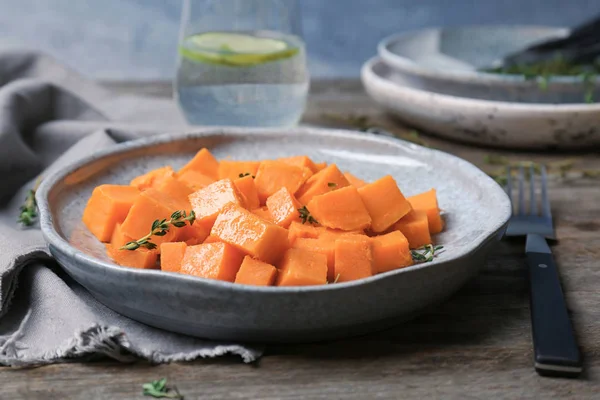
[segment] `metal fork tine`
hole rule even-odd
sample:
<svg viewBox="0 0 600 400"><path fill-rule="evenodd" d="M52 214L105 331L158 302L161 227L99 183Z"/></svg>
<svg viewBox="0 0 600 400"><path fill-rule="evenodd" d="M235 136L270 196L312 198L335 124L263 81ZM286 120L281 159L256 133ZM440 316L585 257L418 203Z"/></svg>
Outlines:
<svg viewBox="0 0 600 400"><path fill-rule="evenodd" d="M526 211L525 206L525 196L524 181L525 179L524 174L524 170L523 165L519 166L518 185L519 190L518 197L518 214L520 215L524 215Z"/></svg>
<svg viewBox="0 0 600 400"><path fill-rule="evenodd" d="M512 206L513 201L512 194L512 183L511 166L507 166L507 170L506 187L507 194L511 202L511 206L513 209L513 214L514 212L514 206Z"/></svg>
<svg viewBox="0 0 600 400"><path fill-rule="evenodd" d="M542 200L542 215L545 217L551 217L551 211L549 198L547 192L547 174L545 165L542 165L541 169L542 193L541 192Z"/></svg>
<svg viewBox="0 0 600 400"><path fill-rule="evenodd" d="M537 202L535 190L535 170L533 164L532 166L531 164L529 173L530 177L530 214L535 215L537 216L538 212L537 207Z"/></svg>

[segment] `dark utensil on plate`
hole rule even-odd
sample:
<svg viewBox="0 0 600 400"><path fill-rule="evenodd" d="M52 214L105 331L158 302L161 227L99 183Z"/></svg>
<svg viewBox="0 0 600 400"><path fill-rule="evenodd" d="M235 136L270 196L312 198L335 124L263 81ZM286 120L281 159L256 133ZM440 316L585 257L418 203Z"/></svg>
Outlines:
<svg viewBox="0 0 600 400"><path fill-rule="evenodd" d="M540 42L521 50L506 56L501 60L495 62L493 68L498 67L504 67L528 65L556 60L559 56L565 63L574 64L586 64L593 63L600 55L600 15L572 29L566 37L551 39Z"/></svg>
<svg viewBox="0 0 600 400"><path fill-rule="evenodd" d="M505 236L526 236L526 253L529 270L532 331L536 371L541 375L575 377L582 372L582 360L568 313L560 282L558 271L546 239L554 239L555 235L547 187L547 176L545 167L541 167L541 212L538 212L535 184L536 174L532 166L529 171L529 209L525 204L525 177L524 168L520 167L518 175L518 204L514 209ZM507 192L512 201L513 184L510 166L507 175Z"/></svg>

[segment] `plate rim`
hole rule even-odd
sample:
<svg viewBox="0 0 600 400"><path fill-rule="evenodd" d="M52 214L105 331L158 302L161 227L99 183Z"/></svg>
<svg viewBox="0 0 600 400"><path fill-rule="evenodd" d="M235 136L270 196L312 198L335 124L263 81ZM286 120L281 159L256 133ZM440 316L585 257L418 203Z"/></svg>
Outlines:
<svg viewBox="0 0 600 400"><path fill-rule="evenodd" d="M454 107L468 108L472 109L493 108L506 110L523 113L535 112L549 114L558 112L585 113L600 113L600 102L588 104L584 103L566 103L558 104L536 103L524 103L476 99L445 94L419 89L392 81L383 77L374 70L375 65L382 65L387 68L394 70L381 57L376 55L365 62L361 68L361 79L363 83L370 82L385 88L386 91L392 91L398 93L404 97L408 95L422 97L427 96L429 100L435 99L446 104L452 103Z"/></svg>
<svg viewBox="0 0 600 400"><path fill-rule="evenodd" d="M62 167L44 179L36 192L36 198L40 213L39 223L43 235L48 245L55 248L64 255L72 257L79 264L83 263L101 269L108 270L115 274L132 275L150 278L159 278L167 284L182 281L189 285L200 284L210 285L221 290L236 292L255 292L276 294L297 293L310 293L326 291L344 290L357 286L373 284L380 280L426 268L430 268L461 260L476 252L506 228L513 209L508 196L496 182L473 164L457 156L439 150L427 148L399 139L380 136L373 134L337 129L300 127L292 128L246 128L221 126L206 128L193 128L175 133L167 133L123 142L94 153ZM70 174L85 166L98 160L116 154L124 153L137 149L174 142L213 136L244 137L251 135L274 135L308 135L360 139L373 141L394 146L403 146L420 153L433 153L452 160L470 175L479 178L478 182L486 185L484 189L495 191L494 198L498 197L503 204L503 209L498 208L496 221L487 233L480 236L472 246L459 252L449 259L437 259L431 262L418 264L382 273L358 280L328 285L281 287L243 285L234 283L156 270L150 270L125 267L98 259L74 247L56 231L48 197L53 188Z"/></svg>
<svg viewBox="0 0 600 400"><path fill-rule="evenodd" d="M526 80L523 75L511 74L497 74L479 71L455 70L445 70L425 67L408 58L396 53L389 48L396 42L412 35L429 32L441 32L445 30L474 29L498 29L502 28L509 29L545 29L554 31L568 33L570 28L544 25L507 25L499 24L495 25L467 25L444 27L435 27L395 33L380 40L377 45L377 53L387 65L401 72L405 71L425 78L442 78L460 83L468 79L473 83L484 84L505 84L509 85L518 84L537 84L535 80ZM582 83L580 78L562 75L552 77L552 84L571 85ZM595 78L596 83L600 82L600 75Z"/></svg>

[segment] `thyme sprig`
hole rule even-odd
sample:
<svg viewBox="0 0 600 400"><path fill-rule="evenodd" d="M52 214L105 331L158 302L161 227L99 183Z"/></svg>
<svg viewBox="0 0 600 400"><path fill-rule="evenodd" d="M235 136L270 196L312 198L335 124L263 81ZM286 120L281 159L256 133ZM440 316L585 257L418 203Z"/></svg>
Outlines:
<svg viewBox="0 0 600 400"><path fill-rule="evenodd" d="M25 200L23 204L20 208L19 216L17 222L24 226L30 226L34 224L38 216L38 209L37 202L35 196L37 190L41 182L41 178L38 178L34 187L28 191Z"/></svg>
<svg viewBox="0 0 600 400"><path fill-rule="evenodd" d="M163 379L153 381L142 385L143 391L143 396L149 396L157 398L184 399L183 395L180 394L175 385L171 388L167 386L167 378L161 378Z"/></svg>
<svg viewBox="0 0 600 400"><path fill-rule="evenodd" d="M195 220L195 214L193 210L187 215L185 210L178 210L173 212L169 220L165 219L159 220L155 220L152 225L150 233L137 240L129 242L120 248L120 250L135 250L141 247L151 250L157 248L156 244L150 241L151 236L165 236L169 230L170 225L180 229L185 226L188 221L191 226Z"/></svg>
<svg viewBox="0 0 600 400"><path fill-rule="evenodd" d="M435 246L431 244L422 247L418 249L411 250L411 254L414 262L417 263L431 262L439 254L438 252L444 248L440 245Z"/></svg>
<svg viewBox="0 0 600 400"><path fill-rule="evenodd" d="M303 224L307 223L307 222L311 224L318 224L318 222L310 213L306 206L302 206L304 207L297 209L300 214L300 218Z"/></svg>

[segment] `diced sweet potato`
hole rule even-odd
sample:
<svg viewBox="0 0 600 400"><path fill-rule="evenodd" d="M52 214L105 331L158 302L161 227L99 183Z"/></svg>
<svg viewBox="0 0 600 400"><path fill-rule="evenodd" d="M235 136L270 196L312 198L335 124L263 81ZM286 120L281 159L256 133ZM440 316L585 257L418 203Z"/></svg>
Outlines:
<svg viewBox="0 0 600 400"><path fill-rule="evenodd" d="M373 266L373 259L371 249L371 242L369 237L359 235L349 236L340 238L335 241L335 258L334 275L338 282L345 282L365 278L373 275L376 273Z"/></svg>
<svg viewBox="0 0 600 400"><path fill-rule="evenodd" d="M128 243L134 240L134 239L128 236L123 232L122 227L122 223L121 225L120 223L116 225L110 240L110 244L116 249L118 249Z"/></svg>
<svg viewBox="0 0 600 400"><path fill-rule="evenodd" d="M218 214L227 204L232 203L243 206L243 198L235 186L231 179L223 179L208 185L208 186L193 193L189 197L193 209L196 215L196 223L210 230Z"/></svg>
<svg viewBox="0 0 600 400"><path fill-rule="evenodd" d="M372 219L371 230L376 233L385 231L401 218L409 213L411 209L410 203L405 198L398 187L394 179L388 175L376 181L361 187L358 191Z"/></svg>
<svg viewBox="0 0 600 400"><path fill-rule="evenodd" d="M234 282L242 262L243 254L232 246L226 243L221 242L217 242L187 247L181 265L180 272L204 278L221 280Z"/></svg>
<svg viewBox="0 0 600 400"><path fill-rule="evenodd" d="M188 169L188 170L181 172L177 173L177 179L189 187L194 191L201 189L216 181L211 177L195 170Z"/></svg>
<svg viewBox="0 0 600 400"><path fill-rule="evenodd" d="M189 210L190 206L188 197L193 191L192 189L182 182L177 179L173 177L169 176L155 183L154 188L170 196L183 204L186 204L184 210Z"/></svg>
<svg viewBox="0 0 600 400"><path fill-rule="evenodd" d="M84 223L90 231L99 240L103 242L109 241L116 225L123 222L135 201L139 196L140 192L137 188L129 186L111 185L100 185L94 189L83 213L82 219Z"/></svg>
<svg viewBox="0 0 600 400"><path fill-rule="evenodd" d="M273 265L254 259L249 256L245 256L243 260L240 268L236 276L235 283L260 286L272 286L277 275L277 270Z"/></svg>
<svg viewBox="0 0 600 400"><path fill-rule="evenodd" d="M253 257L265 262L272 264L277 262L285 250L289 247L287 234L287 230L265 220L261 218L249 211L237 205L229 203L218 216L210 234L219 237L222 241L230 244Z"/></svg>
<svg viewBox="0 0 600 400"><path fill-rule="evenodd" d="M360 188L367 185L367 182L359 178L358 178L349 172L344 172L344 176L349 182L349 183L357 188Z"/></svg>
<svg viewBox="0 0 600 400"><path fill-rule="evenodd" d="M180 272L181 266L186 250L188 246L185 242L170 242L168 243L162 243L160 247L161 259L161 270L169 272Z"/></svg>
<svg viewBox="0 0 600 400"><path fill-rule="evenodd" d="M204 243L210 243L221 242L220 238L217 238L219 237L213 235L209 235L203 242Z"/></svg>
<svg viewBox="0 0 600 400"><path fill-rule="evenodd" d="M300 221L300 214L298 210L301 206L294 196L286 187L282 187L279 191L267 198L266 204L274 223L287 229L293 221Z"/></svg>
<svg viewBox="0 0 600 400"><path fill-rule="evenodd" d="M299 222L294 221L289 225L288 232L288 237L290 245L292 246L297 238L311 238L315 239L318 238L320 232L316 227L311 224L303 224Z"/></svg>
<svg viewBox="0 0 600 400"><path fill-rule="evenodd" d="M335 164L331 164L310 177L302 187L295 194L298 199L301 203L306 205L315 196L330 192L351 185Z"/></svg>
<svg viewBox="0 0 600 400"><path fill-rule="evenodd" d="M196 171L215 180L218 180L218 175L219 163L207 148L203 148L183 167L178 171L178 176L180 177L190 171Z"/></svg>
<svg viewBox="0 0 600 400"><path fill-rule="evenodd" d="M334 229L323 227L315 227L318 232L318 238L329 238L335 240L343 236L356 235L361 235L365 236L364 230L354 230L346 231L338 229Z"/></svg>
<svg viewBox="0 0 600 400"><path fill-rule="evenodd" d="M326 162L323 162L319 163L315 163L315 165L317 172L322 170L326 168L328 166Z"/></svg>
<svg viewBox="0 0 600 400"><path fill-rule="evenodd" d="M310 169L312 173L315 173L319 170L316 164L307 156L294 156L290 157L280 158L276 160L290 165L294 165L300 167L305 167Z"/></svg>
<svg viewBox="0 0 600 400"><path fill-rule="evenodd" d="M424 211L418 210L413 210L394 225L394 229L401 231L407 239L411 249L419 248L432 242L430 234L427 215Z"/></svg>
<svg viewBox="0 0 600 400"><path fill-rule="evenodd" d="M366 229L371 223L371 218L361 198L357 189L353 186L346 186L346 187L313 197L307 207L312 216L322 225L331 228L344 230L348 231L353 230Z"/></svg>
<svg viewBox="0 0 600 400"><path fill-rule="evenodd" d="M256 176L261 161L239 161L221 160L219 166L219 179L229 179L233 180L247 175L250 176Z"/></svg>
<svg viewBox="0 0 600 400"><path fill-rule="evenodd" d="M426 212L428 219L429 229L431 234L435 234L440 233L443 229L443 221L441 217L435 189L428 190L429 191L413 196L407 198L414 210L420 210Z"/></svg>
<svg viewBox="0 0 600 400"><path fill-rule="evenodd" d="M272 222L273 222L273 218L267 206L265 206L252 210L252 213L267 221Z"/></svg>
<svg viewBox="0 0 600 400"><path fill-rule="evenodd" d="M296 193L298 190L313 173L307 168L288 164L278 161L263 161L260 165L256 174L255 182L261 204L264 204L267 198L283 187L287 188L292 194Z"/></svg>
<svg viewBox="0 0 600 400"><path fill-rule="evenodd" d="M292 248L286 251L279 266L279 271L277 279L277 286L300 286L325 284L327 281L327 258L322 254L301 249Z"/></svg>
<svg viewBox="0 0 600 400"><path fill-rule="evenodd" d="M372 244L372 252L374 263L374 268L377 274L400 268L412 265L412 257L409 248L408 239L399 231L391 231L393 232L371 238Z"/></svg>
<svg viewBox="0 0 600 400"><path fill-rule="evenodd" d="M169 219L173 212L179 210L185 210L188 204L183 204L175 199L164 193L152 188L142 191L135 201L123 223L121 228L126 235L135 239L141 238L150 232L152 225L155 220ZM169 229L165 236L152 236L152 242L158 245L165 242L176 241L182 233L182 229Z"/></svg>
<svg viewBox="0 0 600 400"><path fill-rule="evenodd" d="M256 186L253 177L249 175L243 177L232 180L234 184L244 199L244 203L247 209L252 210L256 209L260 207L260 203Z"/></svg>
<svg viewBox="0 0 600 400"><path fill-rule="evenodd" d="M130 185L139 189L140 190L145 190L153 187L159 182L163 179L167 177L174 177L175 173L171 166L166 166L151 171L143 175L137 177L133 179L130 183Z"/></svg>
<svg viewBox="0 0 600 400"><path fill-rule="evenodd" d="M185 227L179 228L181 231L179 236L179 240L188 243L189 245L193 245L203 243L210 233L210 228L204 225L195 222L191 225L187 224Z"/></svg>
<svg viewBox="0 0 600 400"><path fill-rule="evenodd" d="M327 279L332 282L335 278L334 274L335 262L335 239L329 238L296 238L293 244L292 248L300 249L321 254L326 257L327 265L328 269L327 274Z"/></svg>
<svg viewBox="0 0 600 400"><path fill-rule="evenodd" d="M134 251L128 250L120 250L111 244L106 245L108 255L119 265L143 269L157 269L158 250L150 250L143 248L138 249Z"/></svg>

